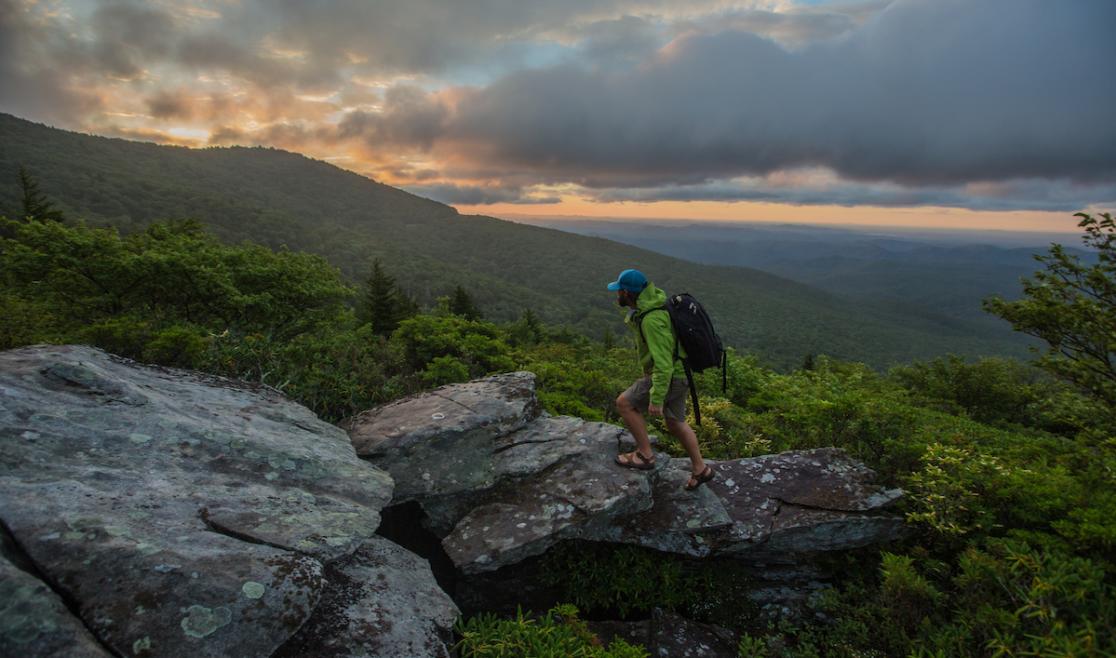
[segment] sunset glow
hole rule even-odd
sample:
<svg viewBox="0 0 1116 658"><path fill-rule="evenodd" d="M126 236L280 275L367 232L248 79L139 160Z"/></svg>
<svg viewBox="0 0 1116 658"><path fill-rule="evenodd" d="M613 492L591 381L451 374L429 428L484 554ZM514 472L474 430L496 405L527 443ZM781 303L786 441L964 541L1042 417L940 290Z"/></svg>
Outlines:
<svg viewBox="0 0 1116 658"><path fill-rule="evenodd" d="M1111 210L1116 204L1116 122L1110 117L1116 90L1116 46L1105 31L1116 23L1116 4L1099 0L1053 3L1032 0L855 0L844 2L777 0L718 1L613 0L589 3L499 2L480 8L432 0L405 3L334 2L322 4L213 0L135 2L0 0L0 112L81 132L195 147L261 145L295 151L455 206L463 213L512 216L521 214L703 219L1057 231L1074 231L1076 210Z"/></svg>

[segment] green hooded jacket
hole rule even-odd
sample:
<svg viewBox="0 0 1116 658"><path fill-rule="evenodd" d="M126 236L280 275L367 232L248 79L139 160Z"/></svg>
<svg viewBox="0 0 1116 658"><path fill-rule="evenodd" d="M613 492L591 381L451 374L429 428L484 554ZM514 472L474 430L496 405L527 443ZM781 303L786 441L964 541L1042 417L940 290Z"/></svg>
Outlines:
<svg viewBox="0 0 1116 658"><path fill-rule="evenodd" d="M664 307L667 297L666 293L649 282L637 299L637 309L629 312L624 321L634 333L640 363L644 374L651 376L650 403L659 406L663 405L673 377L684 377L685 372L680 358L674 360L675 336L668 312L664 310L646 313L642 319L643 336L641 336L639 314ZM686 356L680 345L678 347L680 357Z"/></svg>

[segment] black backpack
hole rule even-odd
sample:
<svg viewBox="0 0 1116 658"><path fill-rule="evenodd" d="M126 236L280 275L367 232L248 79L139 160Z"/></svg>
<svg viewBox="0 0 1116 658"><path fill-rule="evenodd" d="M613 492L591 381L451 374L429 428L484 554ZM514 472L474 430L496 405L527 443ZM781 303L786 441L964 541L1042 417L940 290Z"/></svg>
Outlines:
<svg viewBox="0 0 1116 658"><path fill-rule="evenodd" d="M701 372L712 367L722 367L722 393L727 392L727 355L721 339L717 334L705 309L694 297L687 293L670 296L664 306L646 311L637 316L642 339L647 343L642 328L642 318L648 313L658 310L668 311L676 338L675 359L679 355L678 347L680 343L687 356L682 359L686 374L697 425L701 425L700 409L696 389L693 378L693 372Z"/></svg>

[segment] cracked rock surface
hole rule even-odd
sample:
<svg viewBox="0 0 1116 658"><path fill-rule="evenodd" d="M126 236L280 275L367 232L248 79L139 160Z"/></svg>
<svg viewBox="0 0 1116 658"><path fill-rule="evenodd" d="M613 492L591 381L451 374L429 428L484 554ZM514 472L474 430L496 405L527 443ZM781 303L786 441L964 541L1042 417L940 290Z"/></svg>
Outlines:
<svg viewBox="0 0 1116 658"><path fill-rule="evenodd" d="M379 511L391 499L392 479L387 473L357 458L345 433L270 389L190 372L142 366L84 346L35 346L0 353L0 514L5 536L4 588L14 588L17 612L0 625L0 644L23 656L50 655L51 639L69 633L77 647L92 643L89 655L166 656L269 656L306 624L333 586L327 572L366 550L379 523Z"/></svg>
<svg viewBox="0 0 1116 658"><path fill-rule="evenodd" d="M717 472L717 480L692 492L683 491L690 464L658 452L656 467L648 472L624 468L612 462L619 448L630 449L632 437L616 426L539 413L532 373L520 372L448 386L362 413L349 430L358 455L393 474L398 485L395 503L418 501L454 565L466 575L492 571L542 553L559 541L573 539L626 543L698 557L732 556L759 562L795 562L805 554L855 548L893 539L902 532L903 519L885 511L902 493L873 485L874 472L837 449L828 448L709 463Z"/></svg>

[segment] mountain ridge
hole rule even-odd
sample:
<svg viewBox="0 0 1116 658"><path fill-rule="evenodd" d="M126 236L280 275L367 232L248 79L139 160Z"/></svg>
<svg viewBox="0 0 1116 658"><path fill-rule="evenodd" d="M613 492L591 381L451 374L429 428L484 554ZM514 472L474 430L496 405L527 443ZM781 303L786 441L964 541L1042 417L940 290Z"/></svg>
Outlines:
<svg viewBox="0 0 1116 658"><path fill-rule="evenodd" d="M619 314L604 286L624 267L641 267L657 285L671 291L694 293L706 303L728 345L756 353L779 368L799 365L806 354L819 353L866 362L878 367L951 352L968 355L1023 354L1022 342L973 335L971 327L947 317L911 317L869 304L856 302L753 268L701 265L615 242L476 215L462 215L453 208L380 183L327 162L279 149L256 147L212 147L198 150L67 132L0 113L0 210L14 215L19 206L17 168L25 165L47 195L69 216L131 232L160 219L195 217L226 242L246 240L322 254L352 280L360 280L372 259L380 258L403 286L427 304L461 284L472 292L489 318L508 321L529 307L548 323L568 326L591 336L620 330Z"/></svg>

